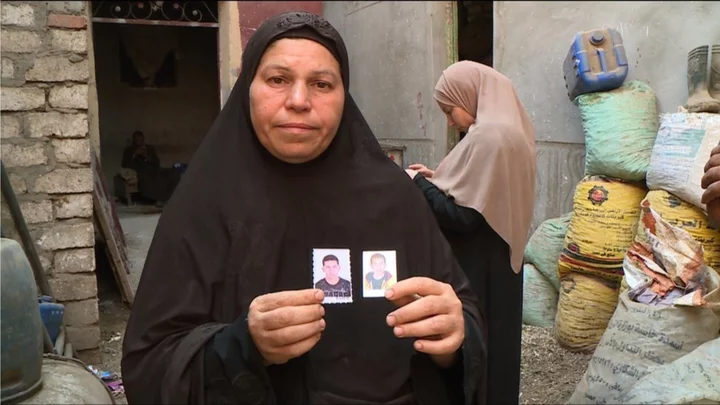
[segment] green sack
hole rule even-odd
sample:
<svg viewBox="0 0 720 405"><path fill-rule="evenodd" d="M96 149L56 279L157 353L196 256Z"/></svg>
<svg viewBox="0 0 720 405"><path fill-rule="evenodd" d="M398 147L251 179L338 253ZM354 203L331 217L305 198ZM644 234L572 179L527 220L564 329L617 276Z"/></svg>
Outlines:
<svg viewBox="0 0 720 405"><path fill-rule="evenodd" d="M651 88L643 82L632 81L613 91L591 93L578 96L576 101L580 109L585 136L586 150L585 175L603 175L629 181L640 181L645 178L659 125L655 94Z"/></svg>
<svg viewBox="0 0 720 405"><path fill-rule="evenodd" d="M533 264L542 275L547 278L557 292L560 286L557 269L559 257L564 247L565 238L572 213L567 213L561 217L547 220L540 224L527 243L524 254L526 263Z"/></svg>
<svg viewBox="0 0 720 405"><path fill-rule="evenodd" d="M558 296L558 292L542 274L531 264L525 264L523 268L523 309L522 318L524 324L534 326L545 328L553 328L557 306Z"/></svg>

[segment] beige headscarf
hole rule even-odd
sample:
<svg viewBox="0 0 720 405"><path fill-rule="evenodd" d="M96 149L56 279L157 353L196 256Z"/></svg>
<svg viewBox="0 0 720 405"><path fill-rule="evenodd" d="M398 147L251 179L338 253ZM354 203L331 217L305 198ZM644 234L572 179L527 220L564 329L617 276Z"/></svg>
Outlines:
<svg viewBox="0 0 720 405"><path fill-rule="evenodd" d="M512 269L516 274L521 271L524 251L533 214L536 162L534 128L510 80L490 67L471 61L460 61L450 66L444 71L435 88L434 99L442 105L461 107L475 117L475 122L469 129L467 134L441 162L430 181L447 194L453 197L458 205L475 209L483 215L488 223L510 247Z"/></svg>

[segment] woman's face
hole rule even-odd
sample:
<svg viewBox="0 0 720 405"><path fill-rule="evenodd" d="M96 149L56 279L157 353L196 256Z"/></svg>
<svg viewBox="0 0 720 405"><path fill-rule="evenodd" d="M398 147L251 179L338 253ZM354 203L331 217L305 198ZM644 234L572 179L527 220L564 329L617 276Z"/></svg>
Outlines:
<svg viewBox="0 0 720 405"><path fill-rule="evenodd" d="M250 100L251 120L260 143L276 158L289 163L304 163L314 159L326 150L334 138L340 124L344 105L344 91L339 64L332 54L323 46L311 40L286 38L274 42L266 51L262 58L250 88Z"/></svg>
<svg viewBox="0 0 720 405"><path fill-rule="evenodd" d="M465 110L459 107L454 106L450 106L439 104L441 110L445 113L448 123L449 127L455 128L459 131L463 132L467 132L469 127L475 122L475 118Z"/></svg>

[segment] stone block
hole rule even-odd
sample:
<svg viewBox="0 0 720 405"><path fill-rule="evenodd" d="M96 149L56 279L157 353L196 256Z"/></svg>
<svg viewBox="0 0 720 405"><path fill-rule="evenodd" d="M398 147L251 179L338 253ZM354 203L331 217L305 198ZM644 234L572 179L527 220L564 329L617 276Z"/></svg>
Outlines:
<svg viewBox="0 0 720 405"><path fill-rule="evenodd" d="M53 220L53 206L51 200L38 201L40 202L32 201L25 201L19 203L22 214L27 224L33 224L49 222Z"/></svg>
<svg viewBox="0 0 720 405"><path fill-rule="evenodd" d="M68 326L83 326L95 324L99 321L98 298L92 298L80 301L61 302L64 306L64 320Z"/></svg>
<svg viewBox="0 0 720 405"><path fill-rule="evenodd" d="M24 87L16 88L4 87L0 89L0 96L2 108L2 111L23 111L37 109L45 106L45 92L43 89L32 87Z"/></svg>
<svg viewBox="0 0 720 405"><path fill-rule="evenodd" d="M91 217L93 213L93 201L92 194L69 194L59 197L54 201L55 211L55 217L59 219L78 218L84 218Z"/></svg>
<svg viewBox="0 0 720 405"><path fill-rule="evenodd" d="M41 235L36 241L37 245L42 249L50 251L75 248L91 247L94 246L94 230L92 222L76 224L69 225L65 224L56 224L50 228L43 229ZM55 297L60 300L67 300L89 298L90 297L68 298Z"/></svg>
<svg viewBox="0 0 720 405"><path fill-rule="evenodd" d="M16 174L9 174L9 178L13 191L16 195L27 194L27 186L26 182L23 178Z"/></svg>
<svg viewBox="0 0 720 405"><path fill-rule="evenodd" d="M0 138L14 138L19 136L21 128L19 119L13 116L9 115L2 115L0 118L1 127L0 130Z"/></svg>
<svg viewBox="0 0 720 405"><path fill-rule="evenodd" d="M103 363L101 350L98 348L93 349L77 351L78 359L88 365L97 365Z"/></svg>
<svg viewBox="0 0 720 405"><path fill-rule="evenodd" d="M14 63L11 59L6 58L2 58L1 67L1 76L3 79L12 78L14 77L15 68Z"/></svg>
<svg viewBox="0 0 720 405"><path fill-rule="evenodd" d="M85 16L79 15L72 15L52 13L48 17L48 23L47 23L49 27L57 28L78 29L82 29L87 27L87 20Z"/></svg>
<svg viewBox="0 0 720 405"><path fill-rule="evenodd" d="M52 49L58 51L65 51L79 53L87 53L87 30L70 31L54 29L50 31L51 45Z"/></svg>
<svg viewBox="0 0 720 405"><path fill-rule="evenodd" d="M27 136L35 138L51 136L61 138L78 138L85 137L88 133L88 121L87 114L65 114L57 112L44 112L42 113L31 113L27 115L25 128Z"/></svg>
<svg viewBox="0 0 720 405"><path fill-rule="evenodd" d="M85 1L52 1L48 3L48 10L65 13L78 13L82 12L85 8Z"/></svg>
<svg viewBox="0 0 720 405"><path fill-rule="evenodd" d="M6 144L2 145L1 151L2 161L5 167L27 167L47 164L48 160L45 151L44 143L34 143L32 144Z"/></svg>
<svg viewBox="0 0 720 405"><path fill-rule="evenodd" d="M58 194L69 193L79 193L92 192L94 179L92 169L90 168L77 168L75 169L57 169L39 177L34 184L33 190L38 193Z"/></svg>
<svg viewBox="0 0 720 405"><path fill-rule="evenodd" d="M95 274L59 274L55 277L49 278L48 281L53 292L54 298L59 301L77 301L97 297L97 284Z"/></svg>
<svg viewBox="0 0 720 405"><path fill-rule="evenodd" d="M75 81L82 81L87 82L90 71L89 63L86 59L76 63L72 62L66 57L55 56L36 58L33 67L26 72L25 79L29 81L54 82Z"/></svg>
<svg viewBox="0 0 720 405"><path fill-rule="evenodd" d="M42 41L40 37L37 33L29 31L6 30L2 30L0 34L0 50L3 52L26 53L32 53L38 51L42 45Z"/></svg>
<svg viewBox="0 0 720 405"><path fill-rule="evenodd" d="M35 16L33 7L29 4L20 4L16 5L12 4L2 3L1 12L1 24L4 26L10 26L29 27L35 25Z"/></svg>
<svg viewBox="0 0 720 405"><path fill-rule="evenodd" d="M68 340L77 351L81 351L98 348L100 344L100 329L99 325L93 325L91 326L73 327L69 326L66 328Z"/></svg>
<svg viewBox="0 0 720 405"><path fill-rule="evenodd" d="M50 274L52 266L52 259L51 261L52 256L52 252L50 252L42 253L38 252L39 260L41 265L43 269L46 274ZM50 257L49 259L48 256Z"/></svg>
<svg viewBox="0 0 720 405"><path fill-rule="evenodd" d="M94 272L96 264L94 248L84 248L80 249L69 249L56 252L54 259L54 270L58 273L79 273Z"/></svg>
<svg viewBox="0 0 720 405"><path fill-rule="evenodd" d="M74 109L88 109L88 85L73 85L71 86L59 86L51 88L48 100L52 107Z"/></svg>
<svg viewBox="0 0 720 405"><path fill-rule="evenodd" d="M90 163L90 145L88 137L83 139L77 139L55 140L52 141L56 161L62 163Z"/></svg>

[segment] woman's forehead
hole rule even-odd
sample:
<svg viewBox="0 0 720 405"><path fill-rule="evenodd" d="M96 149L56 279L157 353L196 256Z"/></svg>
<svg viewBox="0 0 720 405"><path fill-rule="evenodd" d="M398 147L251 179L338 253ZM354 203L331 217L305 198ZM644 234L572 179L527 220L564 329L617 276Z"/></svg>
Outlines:
<svg viewBox="0 0 720 405"><path fill-rule="evenodd" d="M329 50L322 45L314 41L306 39L284 38L274 42L269 46L261 58L260 69L274 69L287 71L291 71L299 69L305 70L309 69L316 74L327 74L339 77L340 73L340 67L338 62Z"/></svg>

